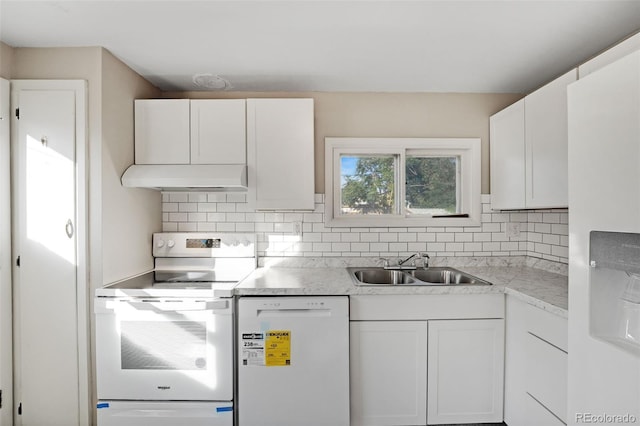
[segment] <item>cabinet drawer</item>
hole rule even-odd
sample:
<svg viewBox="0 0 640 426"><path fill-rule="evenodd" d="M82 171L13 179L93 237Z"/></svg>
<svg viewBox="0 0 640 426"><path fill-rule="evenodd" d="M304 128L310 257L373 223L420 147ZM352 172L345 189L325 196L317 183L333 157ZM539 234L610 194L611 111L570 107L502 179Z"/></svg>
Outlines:
<svg viewBox="0 0 640 426"><path fill-rule="evenodd" d="M529 395L526 395L526 401L525 405L527 425L536 426L544 425L547 426L564 426L565 424L552 413L537 401Z"/></svg>
<svg viewBox="0 0 640 426"><path fill-rule="evenodd" d="M375 320L415 320L448 319L504 318L504 296L500 294L480 294L474 295L467 294L449 295L360 295L350 297L350 321Z"/></svg>
<svg viewBox="0 0 640 426"><path fill-rule="evenodd" d="M528 359L536 361L528 363L528 369L526 379L526 391L563 421L566 421L567 401L567 353L559 349L530 333L528 333L526 343Z"/></svg>
<svg viewBox="0 0 640 426"><path fill-rule="evenodd" d="M568 352L568 324L567 319L543 310L531 305L527 305L526 319L527 331L556 346L566 352Z"/></svg>

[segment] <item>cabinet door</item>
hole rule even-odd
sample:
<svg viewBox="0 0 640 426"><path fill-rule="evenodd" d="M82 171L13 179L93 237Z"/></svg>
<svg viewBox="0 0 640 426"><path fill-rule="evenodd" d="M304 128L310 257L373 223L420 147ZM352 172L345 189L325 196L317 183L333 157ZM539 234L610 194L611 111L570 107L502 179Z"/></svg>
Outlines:
<svg viewBox="0 0 640 426"><path fill-rule="evenodd" d="M429 321L428 378L428 424L441 424L503 422L504 334L504 319L489 319L487 320L457 320Z"/></svg>
<svg viewBox="0 0 640 426"><path fill-rule="evenodd" d="M246 164L246 111L244 99L227 99L217 100L191 100L191 164Z"/></svg>
<svg viewBox="0 0 640 426"><path fill-rule="evenodd" d="M510 426L522 426L527 424L526 409L527 396L526 389L527 354L526 350L527 320L528 305L514 296L506 295L505 345L505 374L504 397L504 421Z"/></svg>
<svg viewBox="0 0 640 426"><path fill-rule="evenodd" d="M190 104L188 99L153 99L149 100L135 100L135 164L189 164L190 160Z"/></svg>
<svg viewBox="0 0 640 426"><path fill-rule="evenodd" d="M525 411L523 415L526 420L523 424L527 426L562 426L567 425L545 407L532 397L530 395L526 395L525 403L526 405ZM510 422L508 426L512 426Z"/></svg>
<svg viewBox="0 0 640 426"><path fill-rule="evenodd" d="M524 193L525 183L525 125L524 98L490 117L490 156L491 178L491 203L493 209L517 209L525 207L525 197Z"/></svg>
<svg viewBox="0 0 640 426"><path fill-rule="evenodd" d="M528 332L527 336L526 349L530 362L527 369L526 384L527 392L564 422L566 422L567 402L568 364L568 358L567 353Z"/></svg>
<svg viewBox="0 0 640 426"><path fill-rule="evenodd" d="M568 207L568 133L567 85L577 80L577 70L573 69L525 98L525 154L526 208L537 208Z"/></svg>
<svg viewBox="0 0 640 426"><path fill-rule="evenodd" d="M273 210L286 210L291 209L314 210L314 126L313 99L247 99L247 154L249 189L249 199L256 209Z"/></svg>
<svg viewBox="0 0 640 426"><path fill-rule="evenodd" d="M427 335L427 321L366 321L350 323L350 376L351 424L355 426L378 425L426 425Z"/></svg>

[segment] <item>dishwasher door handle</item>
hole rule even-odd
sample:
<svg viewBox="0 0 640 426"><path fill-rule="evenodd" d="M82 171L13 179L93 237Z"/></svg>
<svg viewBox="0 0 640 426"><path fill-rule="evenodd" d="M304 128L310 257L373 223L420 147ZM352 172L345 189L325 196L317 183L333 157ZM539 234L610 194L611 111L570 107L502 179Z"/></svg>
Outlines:
<svg viewBox="0 0 640 426"><path fill-rule="evenodd" d="M260 318L287 317L331 317L331 309L292 309L281 308L277 309L257 309L257 316Z"/></svg>

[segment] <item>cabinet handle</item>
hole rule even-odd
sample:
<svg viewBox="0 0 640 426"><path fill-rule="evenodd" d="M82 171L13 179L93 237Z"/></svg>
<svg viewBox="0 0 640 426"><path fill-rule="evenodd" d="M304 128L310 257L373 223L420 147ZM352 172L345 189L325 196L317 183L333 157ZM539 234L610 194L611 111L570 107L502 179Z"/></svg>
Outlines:
<svg viewBox="0 0 640 426"><path fill-rule="evenodd" d="M71 239L73 237L74 233L74 227L72 222L69 218L65 226L65 231L68 237L69 238Z"/></svg>

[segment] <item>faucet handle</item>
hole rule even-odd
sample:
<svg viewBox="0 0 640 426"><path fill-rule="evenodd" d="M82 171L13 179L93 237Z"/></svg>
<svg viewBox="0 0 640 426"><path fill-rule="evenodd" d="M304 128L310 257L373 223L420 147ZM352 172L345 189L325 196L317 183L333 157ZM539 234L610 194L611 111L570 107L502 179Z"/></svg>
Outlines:
<svg viewBox="0 0 640 426"><path fill-rule="evenodd" d="M429 267L429 263L430 257L428 254L429 253L423 252L425 253L420 253L420 256L423 262L423 269L427 269Z"/></svg>
<svg viewBox="0 0 640 426"><path fill-rule="evenodd" d="M383 261L383 267L389 267L389 259L387 258L380 257L379 260Z"/></svg>

